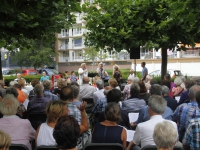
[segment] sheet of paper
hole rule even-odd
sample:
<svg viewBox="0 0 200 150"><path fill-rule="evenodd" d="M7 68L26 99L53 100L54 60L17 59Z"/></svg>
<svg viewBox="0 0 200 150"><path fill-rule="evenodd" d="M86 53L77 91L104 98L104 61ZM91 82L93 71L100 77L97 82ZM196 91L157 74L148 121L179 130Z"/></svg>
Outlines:
<svg viewBox="0 0 200 150"><path fill-rule="evenodd" d="M137 121L139 114L140 113L130 113L128 114L130 122L134 122Z"/></svg>
<svg viewBox="0 0 200 150"><path fill-rule="evenodd" d="M180 99L180 96L175 96L175 99L177 102L178 103Z"/></svg>
<svg viewBox="0 0 200 150"><path fill-rule="evenodd" d="M131 130L126 130L127 134L127 141L129 142L133 140L134 135L135 131Z"/></svg>

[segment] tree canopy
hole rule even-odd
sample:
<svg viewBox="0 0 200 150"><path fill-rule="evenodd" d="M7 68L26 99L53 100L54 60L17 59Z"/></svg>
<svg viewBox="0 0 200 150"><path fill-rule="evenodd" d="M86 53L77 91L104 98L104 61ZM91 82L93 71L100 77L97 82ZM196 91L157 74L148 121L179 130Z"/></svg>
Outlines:
<svg viewBox="0 0 200 150"><path fill-rule="evenodd" d="M199 41L199 28L194 24L198 22L197 15L199 4L190 0L183 1L173 0L128 0L96 0L92 5L87 3L83 6L83 10L86 14L85 19L87 21L86 28L90 31L86 36L86 45L90 46L94 46L97 48L111 50L115 49L118 52L125 48L127 51L134 50L134 47L145 46L149 48L153 48L153 47L157 49L162 48L162 64L161 68L163 77L166 72L167 68L167 50L168 48L172 50L177 47L179 50L184 48L185 44L193 45L194 47L195 42ZM189 11L196 3L195 10ZM182 47L178 47L179 44L183 44Z"/></svg>

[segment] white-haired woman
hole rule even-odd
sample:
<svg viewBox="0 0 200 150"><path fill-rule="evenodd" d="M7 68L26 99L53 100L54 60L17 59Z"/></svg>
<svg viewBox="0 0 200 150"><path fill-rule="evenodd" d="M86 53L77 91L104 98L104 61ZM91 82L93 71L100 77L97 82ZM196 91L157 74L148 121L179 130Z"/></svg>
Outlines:
<svg viewBox="0 0 200 150"><path fill-rule="evenodd" d="M82 85L83 81L83 77L86 76L88 76L88 71L86 67L86 63L82 63L81 66L78 71L79 77L79 85Z"/></svg>
<svg viewBox="0 0 200 150"><path fill-rule="evenodd" d="M0 103L0 111L3 115L3 118L0 119L0 130L2 130L7 133L8 133L11 138L11 143L16 144L22 144L28 147L29 150L31 150L31 148L30 141L34 139L35 131L32 127L28 119L22 119L17 116L16 117L17 110L18 112L19 103L17 99L12 95L11 94L7 94Z"/></svg>
<svg viewBox="0 0 200 150"><path fill-rule="evenodd" d="M146 81L145 85L147 90L149 90L151 86L150 81L152 80L152 76L151 75L147 75L146 77Z"/></svg>
<svg viewBox="0 0 200 150"><path fill-rule="evenodd" d="M177 137L178 137L177 131L171 122L167 121L163 121L163 122L157 124L154 129L153 138L158 150L173 150L174 147L177 141Z"/></svg>
<svg viewBox="0 0 200 150"><path fill-rule="evenodd" d="M181 79L177 77L176 79L175 77L174 83L176 86L177 87L173 87L172 90L173 96L176 96L181 94L184 90L180 85L182 84L182 80Z"/></svg>

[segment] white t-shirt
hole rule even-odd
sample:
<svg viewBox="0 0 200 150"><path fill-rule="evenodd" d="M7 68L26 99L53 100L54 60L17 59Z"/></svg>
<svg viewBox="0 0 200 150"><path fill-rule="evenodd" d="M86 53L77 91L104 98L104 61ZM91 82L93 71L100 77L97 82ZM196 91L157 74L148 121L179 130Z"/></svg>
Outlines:
<svg viewBox="0 0 200 150"><path fill-rule="evenodd" d="M45 145L46 146L55 146L56 144L55 140L53 136L53 130L55 129L47 125L47 123L42 123L40 127L39 132L37 138L37 146Z"/></svg>
<svg viewBox="0 0 200 150"><path fill-rule="evenodd" d="M82 85L83 82L82 81L84 76L88 76L88 72L87 69L84 69L84 70L81 68L80 67L78 71L79 77L79 85Z"/></svg>
<svg viewBox="0 0 200 150"><path fill-rule="evenodd" d="M143 146L151 145L155 145L153 138L154 127L159 123L164 121L168 121L170 120L167 120L163 119L161 115L155 115L151 117L150 120L147 121L142 123L139 123L136 128L135 135L134 133L133 141L136 145L141 144L141 148L145 147ZM172 123L176 130L177 130L177 128L177 126L175 122L171 121L170 122ZM178 130L177 132L177 136L178 134ZM177 138L178 140L178 137Z"/></svg>

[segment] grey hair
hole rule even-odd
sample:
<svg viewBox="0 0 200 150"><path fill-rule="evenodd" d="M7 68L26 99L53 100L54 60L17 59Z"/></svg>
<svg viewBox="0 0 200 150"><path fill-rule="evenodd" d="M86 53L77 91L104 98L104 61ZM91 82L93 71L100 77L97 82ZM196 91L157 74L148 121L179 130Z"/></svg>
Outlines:
<svg viewBox="0 0 200 150"><path fill-rule="evenodd" d="M182 84L184 82L180 79L182 78L177 77L177 79L176 77L174 81L175 85L177 85L178 86Z"/></svg>
<svg viewBox="0 0 200 150"><path fill-rule="evenodd" d="M133 83L138 83L140 79L137 77L133 77Z"/></svg>
<svg viewBox="0 0 200 150"><path fill-rule="evenodd" d="M196 85L192 86L189 90L189 96L191 100L195 100L196 99L196 95L197 91L200 91L200 86Z"/></svg>
<svg viewBox="0 0 200 150"><path fill-rule="evenodd" d="M43 84L44 88L44 89L49 90L51 87L51 81L49 80L44 80L42 84Z"/></svg>
<svg viewBox="0 0 200 150"><path fill-rule="evenodd" d="M99 89L103 89L104 88L104 84L103 80L99 79L96 81L97 88Z"/></svg>
<svg viewBox="0 0 200 150"><path fill-rule="evenodd" d="M163 121L163 122L157 124L154 128L153 138L155 143L159 150L160 148L167 149L171 149L173 150L173 148L177 139L178 136L177 131L171 122L167 121Z"/></svg>
<svg viewBox="0 0 200 150"><path fill-rule="evenodd" d="M151 95L160 95L161 97L162 93L162 89L160 85L158 84L155 84L151 85L149 92Z"/></svg>
<svg viewBox="0 0 200 150"><path fill-rule="evenodd" d="M36 86L35 84L34 91L36 95L41 95L42 94L44 90L44 86L41 84L37 84Z"/></svg>
<svg viewBox="0 0 200 150"><path fill-rule="evenodd" d="M138 83L134 83L132 84L131 84L130 88L130 92L131 96L139 96L140 91L140 87Z"/></svg>
<svg viewBox="0 0 200 150"><path fill-rule="evenodd" d="M161 96L157 95L153 95L151 96L150 97L148 103L148 107L150 107L153 112L159 114L163 114L165 111L165 107L166 109L167 104L166 100Z"/></svg>
<svg viewBox="0 0 200 150"><path fill-rule="evenodd" d="M79 95L80 88L76 85L71 85L72 90L73 98L77 98Z"/></svg>
<svg viewBox="0 0 200 150"><path fill-rule="evenodd" d="M16 81L10 81L9 85L10 83L10 86L12 86L17 83L19 82Z"/></svg>
<svg viewBox="0 0 200 150"><path fill-rule="evenodd" d="M162 93L163 95L167 94L168 95L170 91L168 87L164 85L162 85Z"/></svg>
<svg viewBox="0 0 200 150"><path fill-rule="evenodd" d="M147 79L152 80L152 76L148 74L146 77Z"/></svg>
<svg viewBox="0 0 200 150"><path fill-rule="evenodd" d="M183 76L178 77L183 81L181 82L185 82L186 80L187 79Z"/></svg>
<svg viewBox="0 0 200 150"><path fill-rule="evenodd" d="M5 96L0 103L0 110L3 115L7 115L8 116L12 115L16 115L16 114L18 110L19 105L19 101L13 96L15 95L10 94L6 94Z"/></svg>

